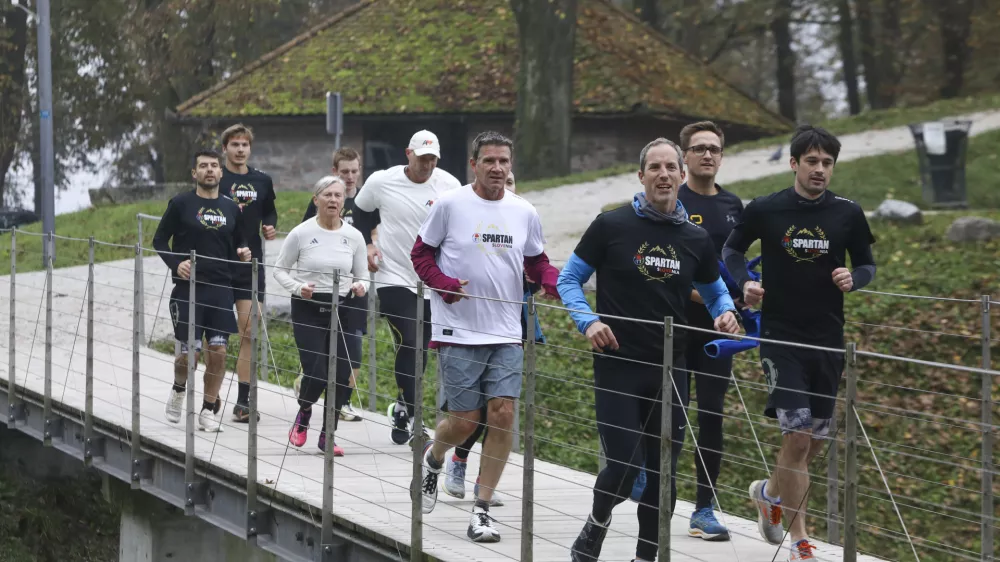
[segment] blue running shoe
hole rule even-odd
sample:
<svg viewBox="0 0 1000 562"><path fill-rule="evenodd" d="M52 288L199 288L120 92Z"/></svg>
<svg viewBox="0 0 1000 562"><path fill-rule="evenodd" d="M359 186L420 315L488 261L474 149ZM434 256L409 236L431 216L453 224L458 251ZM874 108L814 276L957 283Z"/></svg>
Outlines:
<svg viewBox="0 0 1000 562"><path fill-rule="evenodd" d="M730 540L730 535L728 529L717 520L712 507L707 507L695 511L692 515L688 532L689 536L703 539L709 541L726 541Z"/></svg>
<svg viewBox="0 0 1000 562"><path fill-rule="evenodd" d="M634 482L630 498L634 501L638 503L640 500L646 486L647 481L645 469L641 468L639 473Z"/></svg>

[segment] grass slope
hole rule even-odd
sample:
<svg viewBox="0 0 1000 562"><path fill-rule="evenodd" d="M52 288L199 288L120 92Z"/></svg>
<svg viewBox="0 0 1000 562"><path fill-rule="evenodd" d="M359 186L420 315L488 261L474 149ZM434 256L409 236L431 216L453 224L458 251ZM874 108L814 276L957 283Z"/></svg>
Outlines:
<svg viewBox="0 0 1000 562"><path fill-rule="evenodd" d="M979 476L974 470L978 460L979 378L965 374L865 358L859 361L859 410L865 428L879 450L878 455L912 536L978 552ZM596 472L598 440L594 419L591 358L567 314L540 307L540 318L550 345L539 347L537 389L538 457L588 472ZM972 298L995 289L1000 279L1000 241L955 246L942 237L952 217L932 215L924 226L873 225L878 241L873 250L880 269L874 290ZM857 293L846 298L847 339L867 351L973 366L980 360L978 304L911 300ZM766 398L756 352L747 352L735 360L735 372L746 408L733 388L727 397L725 460L718 493L724 511L746 517L755 516L744 496L750 482L766 474L747 416L749 411L768 464L773 464L779 438L775 423L760 416ZM865 442L859 436L859 526L861 550L889 559L910 559L909 546L897 539L901 529ZM289 386L300 368L288 322L272 320L269 327L280 384ZM377 410L383 412L395 393L391 337L385 323L380 321L377 334ZM680 492L683 498L694 498L693 450L688 449L680 464ZM426 423L433 423L436 359L430 353L425 398ZM814 478L810 508L816 516L825 510L826 480ZM918 547L923 560L954 560L955 556L939 552L942 546L929 543ZM354 404L368 405L368 370L364 365ZM825 522L820 515L809 519L813 536L826 538ZM823 458L812 466L813 475L826 475ZM160 351L172 352L171 342L158 342ZM694 426L697 418L695 403L689 412ZM581 497L589 502L590 492L581 488ZM840 444L841 478L843 478L843 448ZM1000 220L999 212L984 215ZM902 415L898 408L914 411Z"/></svg>
<svg viewBox="0 0 1000 562"><path fill-rule="evenodd" d="M100 478L87 474L60 480L44 480L36 478L27 467L19 469L6 465L0 468L0 562L106 562L118 559L119 533L119 510L102 498Z"/></svg>

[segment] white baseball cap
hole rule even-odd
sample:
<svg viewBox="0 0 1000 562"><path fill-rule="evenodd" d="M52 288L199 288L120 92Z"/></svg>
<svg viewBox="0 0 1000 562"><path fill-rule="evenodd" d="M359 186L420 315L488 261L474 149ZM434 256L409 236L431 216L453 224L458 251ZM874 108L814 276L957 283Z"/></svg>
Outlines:
<svg viewBox="0 0 1000 562"><path fill-rule="evenodd" d="M420 130L411 137L408 148L412 150L416 156L422 156L428 154L433 154L440 159L440 144L437 136L433 133L427 130Z"/></svg>

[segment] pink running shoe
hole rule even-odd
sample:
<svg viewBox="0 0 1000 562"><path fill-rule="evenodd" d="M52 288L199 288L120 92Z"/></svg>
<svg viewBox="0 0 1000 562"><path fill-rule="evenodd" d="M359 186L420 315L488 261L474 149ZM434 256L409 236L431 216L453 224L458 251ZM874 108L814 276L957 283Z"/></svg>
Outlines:
<svg viewBox="0 0 1000 562"><path fill-rule="evenodd" d="M325 431L321 433L317 445L321 453L325 454L326 442L326 436ZM338 445L335 442L333 448L333 453L335 457L343 457L345 453L343 448Z"/></svg>
<svg viewBox="0 0 1000 562"><path fill-rule="evenodd" d="M311 410L300 410L297 415L289 434L289 442L296 447L302 447L306 442L310 418L312 413Z"/></svg>

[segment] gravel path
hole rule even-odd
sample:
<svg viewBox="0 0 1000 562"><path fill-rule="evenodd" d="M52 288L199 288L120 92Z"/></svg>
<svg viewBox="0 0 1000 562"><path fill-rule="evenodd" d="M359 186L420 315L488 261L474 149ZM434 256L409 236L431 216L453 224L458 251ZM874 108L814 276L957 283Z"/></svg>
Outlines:
<svg viewBox="0 0 1000 562"><path fill-rule="evenodd" d="M582 234L604 205L629 200L641 187L635 174L625 174L580 184L570 185L524 194L525 198L535 205L541 217L546 236L546 251L553 261L564 261L569 257ZM773 164L767 160L776 149L776 145L764 149L750 150L726 156L717 181L723 185L740 181L788 173L788 146L784 147L781 159ZM910 150L914 148L912 136L907 126L841 136L842 150L839 161L846 161L887 153ZM973 120L972 136L1000 128L1000 111L972 113L958 118ZM787 186L776 181L776 189Z"/></svg>

